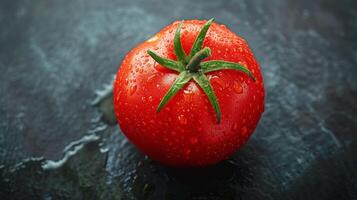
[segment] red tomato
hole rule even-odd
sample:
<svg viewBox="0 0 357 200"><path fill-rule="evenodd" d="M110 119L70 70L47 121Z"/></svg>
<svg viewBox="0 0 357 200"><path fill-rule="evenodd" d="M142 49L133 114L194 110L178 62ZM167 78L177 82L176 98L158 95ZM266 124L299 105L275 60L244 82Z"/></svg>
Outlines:
<svg viewBox="0 0 357 200"><path fill-rule="evenodd" d="M121 129L130 141L139 149L153 159L168 165L181 167L202 166L213 164L227 158L246 142L254 130L264 110L264 88L262 76L257 62L245 40L235 34L225 26L214 23L209 26L207 21L199 20L186 20L182 25L180 40L185 53L181 68L189 74L197 74L202 71L201 67L202 63L214 60L221 60L234 63L250 71L252 77L242 70L228 69L222 69L201 74L203 79L207 78L213 89L219 107L214 107L207 94L195 79L190 79L166 103L158 113L157 110L160 103L181 73L159 64L148 54L149 50L164 58L168 59L179 64L180 57L175 55L174 42L175 35L181 22L175 22L163 29L150 39L142 43L130 51L123 60L114 83L114 104L116 116ZM198 61L189 71L187 67L193 57L190 58L190 51L205 23L209 28L204 38L202 47L212 50Z"/></svg>

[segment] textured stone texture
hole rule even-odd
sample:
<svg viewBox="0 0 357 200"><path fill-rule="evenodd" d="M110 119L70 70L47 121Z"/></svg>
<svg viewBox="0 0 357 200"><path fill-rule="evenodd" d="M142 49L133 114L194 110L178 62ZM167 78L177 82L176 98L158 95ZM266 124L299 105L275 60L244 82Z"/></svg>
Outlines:
<svg viewBox="0 0 357 200"><path fill-rule="evenodd" d="M5 0L0 3L0 183L0 199L305 199L357 199L357 105L357 4L354 0L250 1L217 1L199 0L194 3L189 0L180 1L168 0L103 1L87 0L67 1L23 0L15 1ZM213 17L247 40L259 61L264 76L267 96L265 112L251 140L229 160L205 169L172 169L149 160L127 141L111 118L110 93L104 92L105 84L110 84L123 56L138 43L149 38L157 31L174 20L196 18L207 19ZM102 98L94 101L97 92Z"/></svg>

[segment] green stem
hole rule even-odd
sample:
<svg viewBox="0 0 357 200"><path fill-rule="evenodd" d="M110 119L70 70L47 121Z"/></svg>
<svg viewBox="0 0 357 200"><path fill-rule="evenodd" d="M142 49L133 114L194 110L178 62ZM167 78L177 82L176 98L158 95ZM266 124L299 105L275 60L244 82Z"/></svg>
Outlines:
<svg viewBox="0 0 357 200"><path fill-rule="evenodd" d="M195 54L188 63L186 67L186 69L190 71L191 72L196 72L200 69L200 65L199 65L201 61L211 55L211 51L210 48L206 47L202 49Z"/></svg>
<svg viewBox="0 0 357 200"><path fill-rule="evenodd" d="M217 98L215 95L213 88L205 73L221 70L231 69L243 72L248 75L254 80L255 80L253 73L249 71L246 67L238 63L229 62L221 60L213 60L202 62L200 62L211 55L211 50L207 47L201 49L207 32L214 19L211 19L204 24L193 45L189 54L190 55L186 55L182 47L180 36L183 20L179 25L176 31L174 39L174 52L177 58L177 61L172 60L161 57L148 49L148 53L156 62L165 67L179 72L178 76L165 95L160 102L156 112L160 112L165 105L192 79L202 88L209 100L216 114L216 119L217 123L220 123L221 117L221 113Z"/></svg>

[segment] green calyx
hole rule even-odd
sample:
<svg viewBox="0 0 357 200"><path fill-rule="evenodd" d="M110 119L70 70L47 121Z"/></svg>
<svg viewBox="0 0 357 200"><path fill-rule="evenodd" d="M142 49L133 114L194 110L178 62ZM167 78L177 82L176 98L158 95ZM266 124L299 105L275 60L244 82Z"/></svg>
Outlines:
<svg viewBox="0 0 357 200"><path fill-rule="evenodd" d="M227 69L234 69L245 73L254 80L256 79L251 72L245 67L237 63L222 61L224 60L213 60L201 62L212 54L210 48L206 47L202 49L203 42L207 32L214 19L212 18L205 23L197 37L188 56L183 50L180 37L183 21L179 24L174 37L174 52L178 60L176 61L161 57L149 50L148 53L157 63L167 68L178 72L179 74L169 90L158 105L157 112L160 112L163 107L167 104L169 100L173 97L192 79L200 86L207 96L216 114L217 123L220 123L221 114L218 102L209 80L205 74L210 72Z"/></svg>

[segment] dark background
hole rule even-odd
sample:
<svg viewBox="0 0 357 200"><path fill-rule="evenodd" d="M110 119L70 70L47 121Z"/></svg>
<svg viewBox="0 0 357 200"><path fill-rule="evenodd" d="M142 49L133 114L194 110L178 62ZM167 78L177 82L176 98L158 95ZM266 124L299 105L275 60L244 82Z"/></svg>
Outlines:
<svg viewBox="0 0 357 200"><path fill-rule="evenodd" d="M0 199L199 199L357 199L357 2L353 0L251 1L228 1L188 0L181 1L115 0L110 1L80 0L73 1L21 0L15 1L1 0L0 8ZM260 64L264 78L266 91L265 112L251 140L229 160L204 169L173 169L152 161L139 152L127 141L113 121L111 114L110 84L124 55L137 44L149 38L172 21L180 19L208 19L213 17L247 40Z"/></svg>

